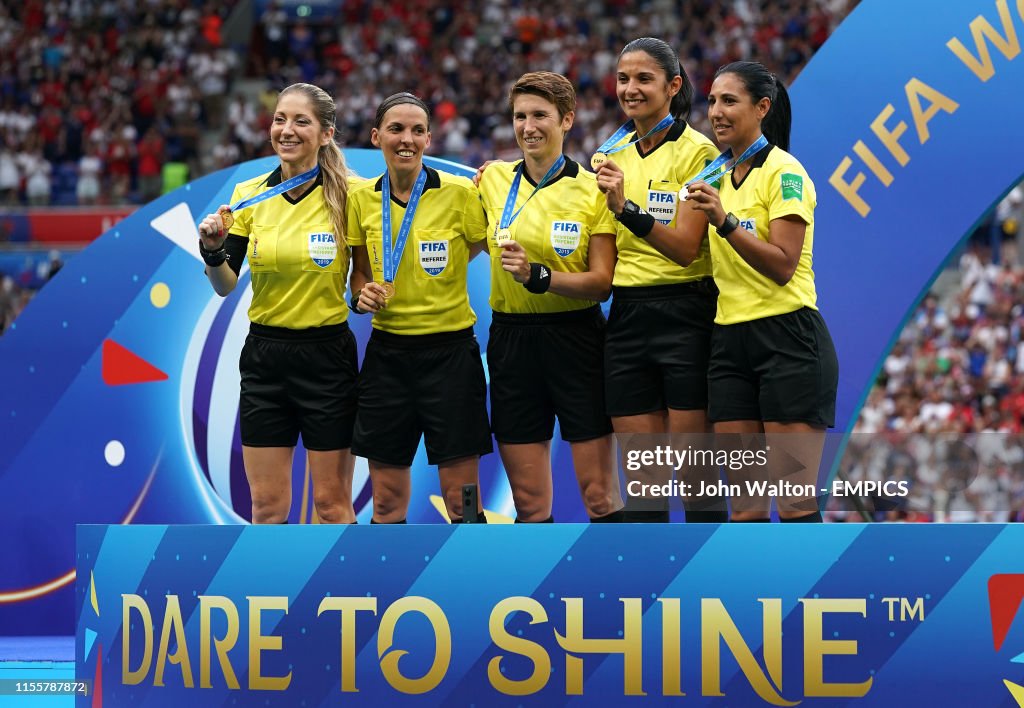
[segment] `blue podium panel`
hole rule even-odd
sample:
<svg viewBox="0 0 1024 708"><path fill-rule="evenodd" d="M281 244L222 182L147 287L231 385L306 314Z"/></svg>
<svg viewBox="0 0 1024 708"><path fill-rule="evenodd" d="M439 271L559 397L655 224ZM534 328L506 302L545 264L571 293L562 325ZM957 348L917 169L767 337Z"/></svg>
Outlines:
<svg viewBox="0 0 1024 708"><path fill-rule="evenodd" d="M695 705L950 705L950 695L971 706L1024 706L1024 612L1024 527L992 525L926 527L910 525L565 525L549 526L79 526L77 541L77 677L90 686L77 700L79 706L393 706L572 706L688 703Z"/></svg>

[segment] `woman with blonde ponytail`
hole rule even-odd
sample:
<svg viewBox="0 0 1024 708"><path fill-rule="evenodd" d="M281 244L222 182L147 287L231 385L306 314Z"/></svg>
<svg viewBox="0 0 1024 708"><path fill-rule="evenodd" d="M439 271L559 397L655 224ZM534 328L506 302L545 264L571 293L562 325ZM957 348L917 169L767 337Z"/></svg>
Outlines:
<svg viewBox="0 0 1024 708"><path fill-rule="evenodd" d="M348 183L344 157L335 142L335 103L325 91L311 84L293 84L279 94L269 137L281 164L274 171L236 185L231 202L199 223L200 249L212 287L223 298L235 288L243 259L249 258L253 291L249 315L252 324L240 358L241 386L240 417L244 464L252 496L252 523L286 523L290 514L292 457L300 434L307 452L316 514L324 523L354 523L355 517L351 496L353 461L350 449L356 406L357 353L355 339L348 327L344 290L351 256L345 236Z"/></svg>

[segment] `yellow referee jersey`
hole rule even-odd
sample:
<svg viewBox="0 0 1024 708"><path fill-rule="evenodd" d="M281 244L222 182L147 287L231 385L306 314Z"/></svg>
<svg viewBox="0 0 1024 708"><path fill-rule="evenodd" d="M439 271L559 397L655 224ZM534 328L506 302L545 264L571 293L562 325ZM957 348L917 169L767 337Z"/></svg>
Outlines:
<svg viewBox="0 0 1024 708"><path fill-rule="evenodd" d="M649 212L663 224L674 226L680 188L718 156L719 152L708 138L678 119L670 128L665 139L650 152L643 154L637 143L614 154L610 158L623 170L625 196ZM707 242L702 244L698 257L685 269L617 222L616 241L618 257L613 280L615 286L647 286L673 284L701 279L712 275ZM633 132L621 142L636 139Z"/></svg>
<svg viewBox="0 0 1024 708"><path fill-rule="evenodd" d="M427 175L426 183L413 219L411 230L394 279L395 294L384 309L373 316L373 327L390 333L414 335L456 331L470 327L475 323L476 317L470 306L467 290L467 271L470 243L482 240L486 234L484 215L477 190L468 179L440 172L424 165ZM347 239L351 246L366 246L375 282L383 282L382 177L357 184L348 195ZM392 244L397 236L405 214L406 204L392 196L391 204Z"/></svg>
<svg viewBox="0 0 1024 708"><path fill-rule="evenodd" d="M567 158L561 173L531 198L535 185L524 172L516 201L516 210L529 200L510 226L512 238L523 246L530 261L544 263L554 271L569 272L587 272L589 245L591 234L615 234L615 222L597 185L595 175L580 168L579 164ZM530 314L559 312L583 309L593 306L594 301L566 297L549 292L539 295L530 293L501 267L501 249L495 242L496 231L515 172L519 163L495 163L485 170L480 182L480 192L487 218L487 232L491 262L491 306L496 312Z"/></svg>
<svg viewBox="0 0 1024 708"><path fill-rule="evenodd" d="M329 211L323 197L322 178L318 175L311 189L296 200L283 193L237 213L229 234L248 238L247 255L250 266L253 294L248 317L256 324L295 329L301 329L342 323L347 319L348 311L345 301L345 281L349 266L349 251L341 235L336 234ZM238 184L233 191L231 203L250 197L282 182L279 168L272 172Z"/></svg>
<svg viewBox="0 0 1024 708"><path fill-rule="evenodd" d="M807 224L802 250L795 273L786 285L780 286L748 265L729 243L710 229L711 251L714 277L720 291L715 322L719 324L734 324L792 312L805 307L817 309L812 259L816 197L815 188L803 167L793 156L777 147L769 145L751 158L751 169L737 187L731 174L721 181L720 197L723 208L737 217L742 227L762 241L768 241L770 221L795 214Z"/></svg>

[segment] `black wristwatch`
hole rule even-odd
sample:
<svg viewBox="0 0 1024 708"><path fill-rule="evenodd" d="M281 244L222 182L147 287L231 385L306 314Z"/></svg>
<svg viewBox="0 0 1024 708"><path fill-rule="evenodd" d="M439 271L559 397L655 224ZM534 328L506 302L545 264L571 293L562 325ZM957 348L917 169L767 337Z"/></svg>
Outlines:
<svg viewBox="0 0 1024 708"><path fill-rule="evenodd" d="M740 226L739 219L731 212L726 215L725 221L720 226L716 227L716 231L719 236L725 238Z"/></svg>
<svg viewBox="0 0 1024 708"><path fill-rule="evenodd" d="M626 199L621 213L615 215L616 220L621 222L630 218L638 216L641 212L640 206L631 200Z"/></svg>

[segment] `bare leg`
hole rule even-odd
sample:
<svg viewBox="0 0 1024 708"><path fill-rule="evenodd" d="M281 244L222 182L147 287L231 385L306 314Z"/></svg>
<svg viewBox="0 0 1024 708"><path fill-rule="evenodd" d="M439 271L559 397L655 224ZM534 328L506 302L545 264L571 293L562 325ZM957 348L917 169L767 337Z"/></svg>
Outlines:
<svg viewBox="0 0 1024 708"><path fill-rule="evenodd" d="M321 523L339 523L346 524L355 522L356 518L352 502L352 487L354 460L349 448L340 450L324 451L307 451L312 481L315 508Z"/></svg>
<svg viewBox="0 0 1024 708"><path fill-rule="evenodd" d="M373 523L397 523L405 520L410 499L411 489L410 468L406 466L395 466L369 461L369 470L373 492Z"/></svg>
<svg viewBox="0 0 1024 708"><path fill-rule="evenodd" d="M777 423L765 422L766 444L771 447L771 455L780 461L772 467L772 481L777 482L784 479L795 485L808 486L817 491L818 474L825 437L825 431L805 423ZM780 520L789 520L812 516L818 513L817 494L780 497L776 501Z"/></svg>
<svg viewBox="0 0 1024 708"><path fill-rule="evenodd" d="M731 495L730 500L732 521L750 521L770 519L771 499L766 495L751 495L747 493L746 482L770 479L770 470L755 466L748 466L740 470L726 469L726 477L730 485L739 485L741 493ZM755 446L764 446L763 438L764 430L760 421L754 420L715 422L716 445L729 450L745 448L751 439L755 439Z"/></svg>
<svg viewBox="0 0 1024 708"><path fill-rule="evenodd" d="M672 435L673 447L678 450L686 450L691 444L696 449L709 449L714 447L710 424L705 410L684 410L668 409L668 427ZM683 499L687 523L701 522L720 523L728 521L728 511L725 499L705 499L689 496ZM701 489L701 484L714 487L719 481L719 471L717 465L691 465L679 470L676 474L678 479L689 485L688 489L695 490Z"/></svg>
<svg viewBox="0 0 1024 708"><path fill-rule="evenodd" d="M550 462L550 440L541 443L513 444L499 443L499 450L511 487L519 521L528 522L542 522L551 517L553 492Z"/></svg>
<svg viewBox="0 0 1024 708"><path fill-rule="evenodd" d="M291 503L291 484L293 447L257 447L243 446L243 462L252 500L252 524L279 524L287 521Z"/></svg>
<svg viewBox="0 0 1024 708"><path fill-rule="evenodd" d="M469 484L479 485L478 469L479 465L479 456L471 456L451 461L438 465L439 480L449 519L454 524L462 521L466 512L463 508L462 489L464 485ZM475 516L482 510L478 497L478 508L468 512Z"/></svg>
<svg viewBox="0 0 1024 708"><path fill-rule="evenodd" d="M599 438L570 444L576 476L580 489L582 499L588 514L592 518L603 517L620 510L623 505L614 456L615 443L612 434Z"/></svg>

